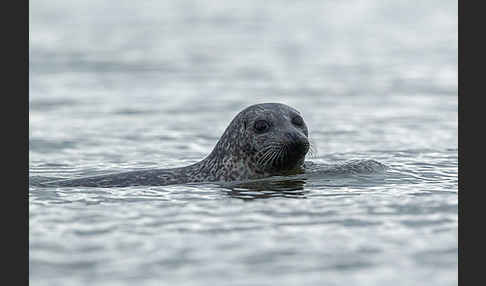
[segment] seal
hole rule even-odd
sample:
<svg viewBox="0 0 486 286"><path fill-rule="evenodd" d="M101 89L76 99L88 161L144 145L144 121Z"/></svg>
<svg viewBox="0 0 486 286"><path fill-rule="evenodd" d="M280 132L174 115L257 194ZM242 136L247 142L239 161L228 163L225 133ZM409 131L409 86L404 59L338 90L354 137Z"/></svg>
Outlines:
<svg viewBox="0 0 486 286"><path fill-rule="evenodd" d="M219 182L240 181L263 178L273 176L304 172L304 160L310 146L308 139L308 129L299 111L287 105L279 103L263 103L249 106L238 113L233 119L209 155L197 163L188 166L169 169L160 169L142 170L50 182L42 185L47 186L70 187L107 187L152 186L204 182Z"/></svg>

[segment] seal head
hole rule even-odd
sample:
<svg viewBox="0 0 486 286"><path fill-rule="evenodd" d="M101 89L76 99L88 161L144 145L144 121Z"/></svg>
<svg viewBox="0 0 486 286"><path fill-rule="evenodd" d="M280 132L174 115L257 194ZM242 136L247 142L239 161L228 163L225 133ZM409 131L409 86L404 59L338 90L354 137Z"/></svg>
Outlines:
<svg viewBox="0 0 486 286"><path fill-rule="evenodd" d="M205 160L222 162L220 166L226 171L222 179L226 181L233 179L251 179L264 177L272 175L276 175L301 168L304 162L305 156L309 150L308 129L300 113L295 109L284 104L276 103L264 103L250 106L241 111L232 121L218 142L213 151Z"/></svg>

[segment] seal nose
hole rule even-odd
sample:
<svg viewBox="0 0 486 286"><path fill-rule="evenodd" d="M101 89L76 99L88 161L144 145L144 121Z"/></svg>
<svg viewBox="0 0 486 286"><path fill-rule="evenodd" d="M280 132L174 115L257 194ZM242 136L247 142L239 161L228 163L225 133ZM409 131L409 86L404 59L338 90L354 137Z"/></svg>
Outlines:
<svg viewBox="0 0 486 286"><path fill-rule="evenodd" d="M302 135L295 132L289 132L286 134L289 141L288 142L289 153L293 155L300 155L304 154L304 155L308 152L309 148L309 143L306 137Z"/></svg>

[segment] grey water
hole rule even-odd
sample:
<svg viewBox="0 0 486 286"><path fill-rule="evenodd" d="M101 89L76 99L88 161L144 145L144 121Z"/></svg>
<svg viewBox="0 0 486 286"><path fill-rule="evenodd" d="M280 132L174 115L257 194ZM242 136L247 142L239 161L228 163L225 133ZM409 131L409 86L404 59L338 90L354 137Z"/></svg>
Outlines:
<svg viewBox="0 0 486 286"><path fill-rule="evenodd" d="M35 0L29 2L29 276L30 285L448 285L457 285L458 249L458 150L457 1L188 1L81 1ZM307 157L311 167L304 176L282 176L260 181L224 185L215 183L117 188L40 188L34 183L52 178L71 178L143 169L179 167L201 160L209 153L234 115L247 106L263 102L281 102L300 110L306 122L315 152Z"/></svg>

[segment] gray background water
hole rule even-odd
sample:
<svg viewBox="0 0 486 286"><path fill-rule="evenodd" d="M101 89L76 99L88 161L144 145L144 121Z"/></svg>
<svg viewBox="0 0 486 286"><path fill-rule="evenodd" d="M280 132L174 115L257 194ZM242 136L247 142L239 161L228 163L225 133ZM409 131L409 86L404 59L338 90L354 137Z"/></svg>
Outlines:
<svg viewBox="0 0 486 286"><path fill-rule="evenodd" d="M80 1L30 0L29 65L29 140L30 176L33 181L46 177L67 178L144 168L173 167L195 162L207 155L234 115L248 105L261 102L284 102L301 111L308 125L317 155L307 158L317 164L336 164L355 159L372 159L389 166L384 172L318 175L303 181L279 181L255 188L228 189L212 184L107 189L83 188L29 188L29 281L34 285L456 285L458 260L457 51L457 1Z"/></svg>

